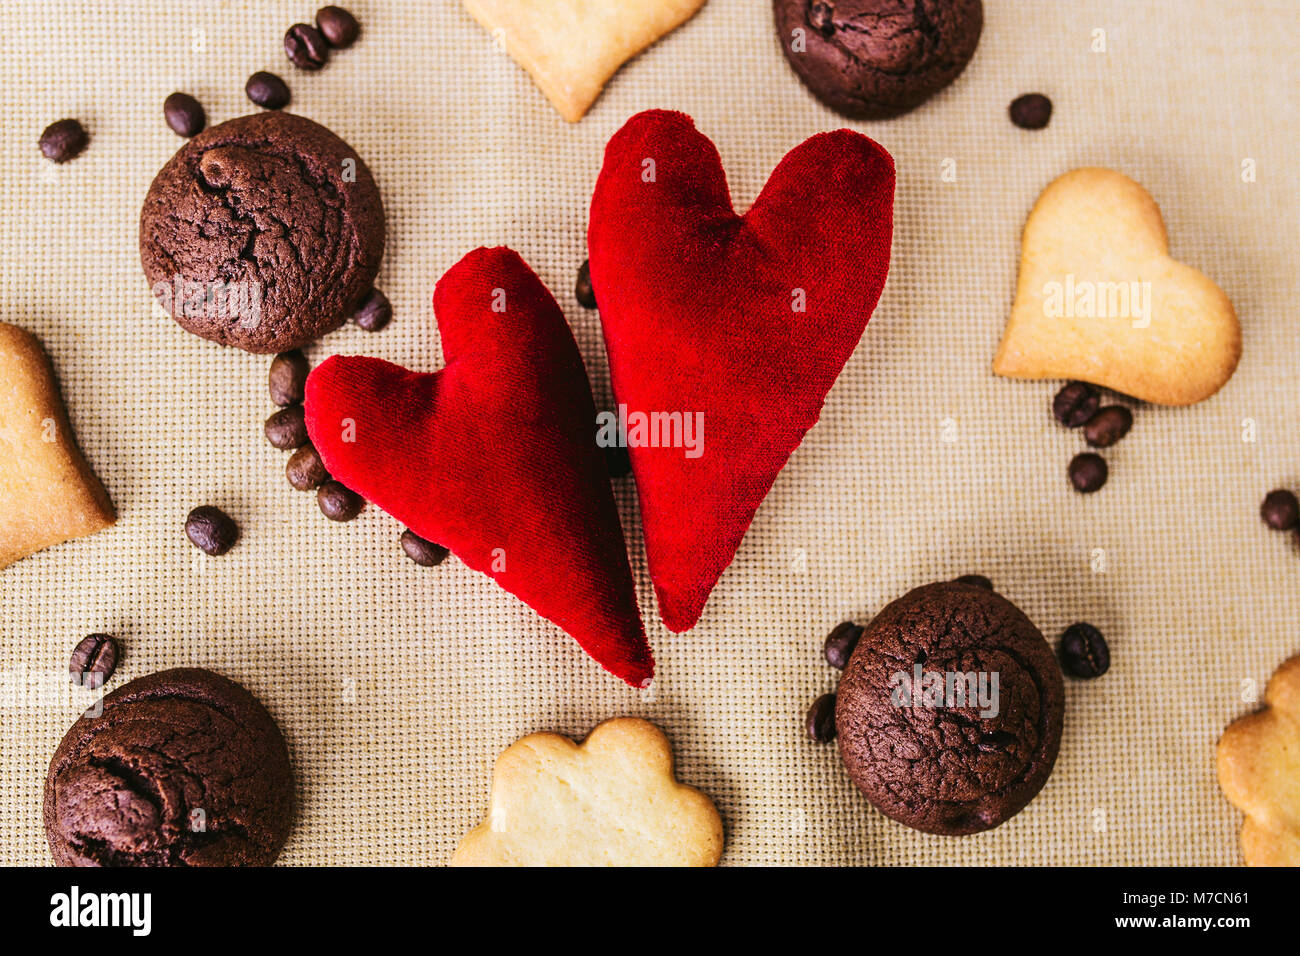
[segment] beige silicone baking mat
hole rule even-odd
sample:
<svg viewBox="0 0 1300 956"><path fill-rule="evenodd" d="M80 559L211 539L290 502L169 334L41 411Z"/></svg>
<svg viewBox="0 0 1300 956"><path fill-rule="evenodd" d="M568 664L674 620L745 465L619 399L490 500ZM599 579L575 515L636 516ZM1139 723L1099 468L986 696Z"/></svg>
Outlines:
<svg viewBox="0 0 1300 956"><path fill-rule="evenodd" d="M33 329L51 351L80 441L122 513L115 529L43 552L0 572L0 672L29 688L48 685L86 632L118 634L126 656L110 686L164 667L202 664L242 681L265 702L287 734L299 782L301 812L283 864L441 864L484 810L493 757L518 736L546 729L580 736L607 716L641 714L672 736L682 778L713 796L726 819L726 864L1236 864L1238 818L1214 782L1213 743L1282 660L1300 650L1300 553L1257 519L1259 500L1274 486L1300 487L1300 319L1296 5L1293 0L987 1L985 34L966 74L922 109L895 121L851 124L891 150L899 172L892 270L882 302L813 430L780 477L694 631L672 636L657 621L629 479L617 489L660 676L650 693L624 688L522 604L456 562L420 570L399 552L397 522L372 507L352 524L334 525L283 480L285 457L262 439L268 361L186 335L152 303L137 257L137 211L153 175L180 143L162 122L161 100L176 88L196 94L214 123L249 111L244 78L269 67L291 83L294 110L331 126L365 157L383 190L390 238L379 283L395 304L394 324L377 336L349 326L315 346L309 358L360 352L429 371L442 364L429 300L437 277L473 246L508 243L555 289L574 328L601 404L611 401L597 315L579 308L570 290L584 252L588 202L607 138L634 112L655 106L686 110L719 146L738 203L748 204L785 151L813 133L846 125L807 94L782 60L767 0L711 0L698 17L621 70L582 123L566 125L524 74L452 0L349 2L365 29L360 43L311 76L286 64L280 37L314 2L6 2L0 12L1 318ZM1068 683L1065 734L1055 774L1026 811L993 832L957 840L917 834L872 811L843 774L834 749L803 737L803 710L837 678L819 656L822 635L843 617L863 619L914 585L969 572L985 573L1053 639L1073 620L1090 620L1109 636L1115 664L1102 680ZM1139 408L1132 434L1110 452L1110 484L1089 498L1068 489L1064 466L1083 443L1050 420L1052 384L999 381L988 369L1013 292L1020 225L1040 189L1057 174L1084 163L1112 166L1140 180L1161 203L1176 254L1219 281L1244 321L1244 361L1218 396L1192 409ZM86 699L25 691L0 706L0 852L7 863L46 863L41 791L49 756ZM226 508L244 528L239 547L218 560L197 553L180 531L189 508L206 502ZM42 161L34 143L46 123L79 116L92 134L86 154L64 167ZM1037 89L1056 103L1050 127L1028 134L1007 121L1007 102Z"/></svg>

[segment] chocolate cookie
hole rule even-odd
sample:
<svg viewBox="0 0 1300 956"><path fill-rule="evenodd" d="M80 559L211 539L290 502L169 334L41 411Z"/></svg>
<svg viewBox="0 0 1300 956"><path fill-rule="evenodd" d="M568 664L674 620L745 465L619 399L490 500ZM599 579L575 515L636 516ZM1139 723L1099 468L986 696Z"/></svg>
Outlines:
<svg viewBox="0 0 1300 956"><path fill-rule="evenodd" d="M175 668L132 681L103 699L99 717L88 711L68 731L52 759L45 787L44 822L55 863L62 866L209 866L268 865L275 861L289 833L293 811L293 780L286 745L276 724L260 703L241 686L208 670Z"/></svg>
<svg viewBox="0 0 1300 956"><path fill-rule="evenodd" d="M372 285L380 265L386 238L381 197L367 166L345 142L315 122L284 112L263 112L222 123L195 137L172 157L153 180L141 211L140 244L143 269L156 297L183 328L206 339L260 353L276 353L303 346L342 324Z"/></svg>
<svg viewBox="0 0 1300 956"><path fill-rule="evenodd" d="M979 586L950 581L917 588L887 606L867 627L845 671L838 690L836 721L841 756L854 782L880 812L916 830L945 835L963 835L996 827L1021 810L1044 786L1057 756L1063 725L1063 679L1050 647L1030 620L1006 599Z"/></svg>
<svg viewBox="0 0 1300 956"><path fill-rule="evenodd" d="M806 86L827 106L847 116L862 119L889 118L912 110L950 83L963 71L977 47L983 24L982 0L774 0L775 24L787 59Z"/></svg>

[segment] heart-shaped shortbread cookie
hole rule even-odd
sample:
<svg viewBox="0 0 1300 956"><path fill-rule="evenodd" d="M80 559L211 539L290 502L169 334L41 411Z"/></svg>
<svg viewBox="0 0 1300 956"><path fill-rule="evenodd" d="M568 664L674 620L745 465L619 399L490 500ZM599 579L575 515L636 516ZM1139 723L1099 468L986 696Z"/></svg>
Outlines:
<svg viewBox="0 0 1300 956"><path fill-rule="evenodd" d="M495 761L488 817L465 836L450 862L452 866L714 866L724 846L721 819L709 797L676 781L670 742L656 726L636 718L618 718L598 725L581 745L554 733L534 733L515 742Z"/></svg>
<svg viewBox="0 0 1300 956"><path fill-rule="evenodd" d="M648 563L663 620L674 632L692 628L782 467L816 421L828 392L860 339L886 282L891 248L895 172L891 156L875 142L848 129L816 135L786 154L745 216L735 214L718 151L684 114L652 110L633 117L610 141L592 202L588 240L592 282L600 308L614 395L627 422L627 440L641 505Z"/></svg>
<svg viewBox="0 0 1300 956"><path fill-rule="evenodd" d="M331 475L407 525L417 535L447 547L470 568L482 572L569 633L601 665L633 686L645 686L653 676L653 662L641 621L625 543L604 459L594 440L596 412L583 361L560 308L541 281L514 251L500 248L471 251L445 274L435 287L434 304L447 366L436 374L418 374L374 358L332 357L313 370L306 385L306 417L310 436Z"/></svg>
<svg viewBox="0 0 1300 956"><path fill-rule="evenodd" d="M525 69L562 116L571 123L583 117L612 75L627 61L693 16L707 0L462 0L467 11L503 44L510 56Z"/></svg>
<svg viewBox="0 0 1300 956"><path fill-rule="evenodd" d="M998 375L1026 379L1075 379L1094 383L1139 399L1167 405L1189 405L1212 396L1231 378L1241 355L1241 334L1237 316L1225 293L1204 274L1170 257L1165 225L1156 202L1142 186L1118 172L1101 168L1079 168L1063 175L1045 189L1031 212L1024 228L1017 294L993 368Z"/></svg>
<svg viewBox="0 0 1300 956"><path fill-rule="evenodd" d="M77 448L48 359L35 337L14 325L0 322L0 569L50 545L97 532L115 523L115 513L108 496Z"/></svg>

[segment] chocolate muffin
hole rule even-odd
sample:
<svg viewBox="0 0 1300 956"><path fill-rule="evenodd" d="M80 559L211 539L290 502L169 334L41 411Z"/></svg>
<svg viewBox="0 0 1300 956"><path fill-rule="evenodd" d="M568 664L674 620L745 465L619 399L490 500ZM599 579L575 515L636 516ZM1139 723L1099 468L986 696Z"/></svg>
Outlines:
<svg viewBox="0 0 1300 956"><path fill-rule="evenodd" d="M868 626L846 668L838 690L836 723L841 756L852 779L877 809L898 822L924 832L948 835L970 834L1000 825L1027 805L1048 780L1058 752L1063 722L1063 680L1052 651L1039 631L1019 609L998 594L973 584L946 582L919 587L887 606Z"/></svg>
<svg viewBox="0 0 1300 956"><path fill-rule="evenodd" d="M182 327L201 337L257 353L281 352L303 346L342 325L371 287L379 269L385 242L385 221L380 194L367 166L346 143L318 123L284 112L260 112L215 126L185 144L156 176L145 199L139 226L142 266L156 298Z"/></svg>
<svg viewBox="0 0 1300 956"><path fill-rule="evenodd" d="M964 69L978 45L983 23L982 0L773 0L776 26L786 58L805 85L827 106L848 117L863 119L889 118L910 111L952 82Z"/></svg>
<svg viewBox="0 0 1300 956"><path fill-rule="evenodd" d="M261 704L239 684L203 669L172 669L134 680L103 699L99 717L88 711L68 731L52 759L45 787L44 822L55 864L63 866L215 866L268 865L275 861L289 833L293 812L293 780L286 745L276 724Z"/></svg>

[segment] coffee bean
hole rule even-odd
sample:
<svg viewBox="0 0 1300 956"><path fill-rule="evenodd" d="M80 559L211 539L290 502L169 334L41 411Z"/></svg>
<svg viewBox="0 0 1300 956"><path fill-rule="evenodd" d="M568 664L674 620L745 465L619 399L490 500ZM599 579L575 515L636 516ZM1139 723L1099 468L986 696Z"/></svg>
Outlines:
<svg viewBox="0 0 1300 956"><path fill-rule="evenodd" d="M302 352L298 350L278 354L271 363L268 375L268 389L272 401L275 405L283 407L303 402L305 393L305 384L310 367Z"/></svg>
<svg viewBox="0 0 1300 956"><path fill-rule="evenodd" d="M1071 460L1068 469L1069 479L1075 490L1081 493L1091 493L1100 489L1106 482L1108 475L1108 467L1104 459L1094 453L1081 453Z"/></svg>
<svg viewBox="0 0 1300 956"><path fill-rule="evenodd" d="M805 723L806 732L811 739L820 743L827 743L835 739L836 735L835 713L836 703L836 695L828 693L816 699L807 712Z"/></svg>
<svg viewBox="0 0 1300 956"><path fill-rule="evenodd" d="M1300 503L1294 493L1280 488L1268 494L1261 505L1260 514L1263 521L1274 530L1285 531L1297 526L1300 516Z"/></svg>
<svg viewBox="0 0 1300 956"><path fill-rule="evenodd" d="M315 71L321 69L329 59L329 47L320 31L308 24L299 23L290 27L284 38L284 45L287 57L296 66L304 70Z"/></svg>
<svg viewBox="0 0 1300 956"><path fill-rule="evenodd" d="M272 414L265 422L264 429L267 439L271 445L280 450L290 450L299 448L308 442L309 438L306 427L303 407L299 405L291 405Z"/></svg>
<svg viewBox="0 0 1300 956"><path fill-rule="evenodd" d="M1054 397L1052 407L1055 418L1063 425L1069 428L1079 427L1089 420L1096 412L1100 403L1100 394L1092 385L1077 381L1067 383Z"/></svg>
<svg viewBox="0 0 1300 956"><path fill-rule="evenodd" d="M188 538L197 548L212 556L219 556L228 552L238 540L239 529L235 522L224 512L214 506L201 506L192 510L186 519L185 532Z"/></svg>
<svg viewBox="0 0 1300 956"><path fill-rule="evenodd" d="M616 445L603 448L607 466L610 477L616 479L625 477L632 472L632 465L628 449L622 445Z"/></svg>
<svg viewBox="0 0 1300 956"><path fill-rule="evenodd" d="M1040 93L1029 93L1021 96L1012 101L1009 107L1009 114L1012 122L1021 129L1038 130L1048 126L1052 112L1052 103L1049 98Z"/></svg>
<svg viewBox="0 0 1300 956"><path fill-rule="evenodd" d="M293 453L286 466L286 476L290 485L300 491L307 491L317 488L330 478L322 459L313 444L307 443Z"/></svg>
<svg viewBox="0 0 1300 956"><path fill-rule="evenodd" d="M842 671L847 665L865 629L849 620L836 626L830 633L824 643L823 652L826 660L833 667Z"/></svg>
<svg viewBox="0 0 1300 956"><path fill-rule="evenodd" d="M324 482L318 490L317 499L320 510L330 520L344 522L352 520L360 513L364 505L364 499L337 481L331 479Z"/></svg>
<svg viewBox="0 0 1300 956"><path fill-rule="evenodd" d="M357 325L362 329L369 332L379 332L388 325L392 317L392 307L386 295L380 290L372 288L363 299L354 314L353 318Z"/></svg>
<svg viewBox="0 0 1300 956"><path fill-rule="evenodd" d="M360 32L360 25L350 12L338 6L330 5L317 10L316 25L328 43L335 48L346 48L356 40Z"/></svg>
<svg viewBox="0 0 1300 956"><path fill-rule="evenodd" d="M416 535L411 530L405 530L400 538L400 544L406 555L415 563L423 567L431 567L439 565L449 554L449 550L442 546L426 540Z"/></svg>
<svg viewBox="0 0 1300 956"><path fill-rule="evenodd" d="M598 307L591 281L589 260L585 260L580 267L575 285L575 296L579 304L586 309L594 309Z"/></svg>
<svg viewBox="0 0 1300 956"><path fill-rule="evenodd" d="M981 588L990 591L994 591L994 587L990 579L984 576L976 574L966 574L955 579L956 583L961 583Z"/></svg>
<svg viewBox="0 0 1300 956"><path fill-rule="evenodd" d="M1110 654L1108 646L1102 634L1094 627L1085 623L1076 623L1067 628L1061 639L1060 654L1063 668L1068 674L1080 678L1096 678L1106 673L1110 665Z"/></svg>
<svg viewBox="0 0 1300 956"><path fill-rule="evenodd" d="M69 668L71 678L74 684L94 688L103 686L114 672L118 659L118 648L116 640L108 634L91 634L80 641L71 653Z"/></svg>
<svg viewBox="0 0 1300 956"><path fill-rule="evenodd" d="M88 134L80 122L74 119L62 119L51 124L43 131L38 142L39 148L46 159L56 163L65 163L79 155L88 143Z"/></svg>
<svg viewBox="0 0 1300 956"><path fill-rule="evenodd" d="M164 116L167 124L174 132L183 137L193 137L203 130L206 124L206 115L203 107L194 97L182 92L174 92L165 99L163 106Z"/></svg>
<svg viewBox="0 0 1300 956"><path fill-rule="evenodd" d="M1122 439L1131 429L1133 419L1131 411L1123 406L1114 405L1101 408L1083 425L1083 435L1088 445L1098 448L1110 447Z"/></svg>
<svg viewBox="0 0 1300 956"><path fill-rule="evenodd" d="M289 104L291 96L289 87L278 75L265 71L259 71L249 77L245 86L246 95L254 104L267 109L281 109Z"/></svg>

